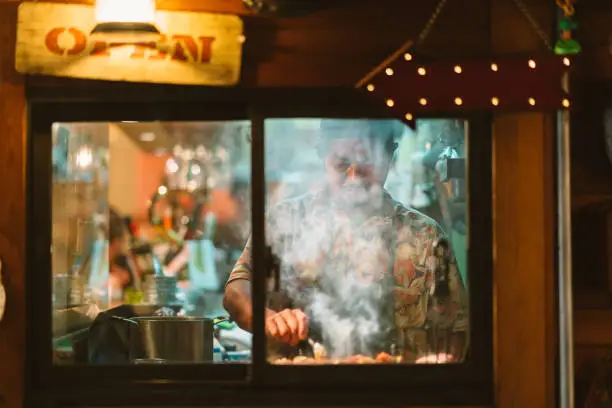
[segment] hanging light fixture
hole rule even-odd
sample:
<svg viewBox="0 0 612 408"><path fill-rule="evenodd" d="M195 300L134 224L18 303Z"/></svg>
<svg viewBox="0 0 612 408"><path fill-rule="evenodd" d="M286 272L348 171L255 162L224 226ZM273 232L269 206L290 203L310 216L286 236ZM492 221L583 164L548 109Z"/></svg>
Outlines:
<svg viewBox="0 0 612 408"><path fill-rule="evenodd" d="M153 41L158 39L161 34L155 23L156 21L156 0L96 0L95 13L96 25L91 32L92 36L104 37L105 40L122 43L136 43Z"/></svg>

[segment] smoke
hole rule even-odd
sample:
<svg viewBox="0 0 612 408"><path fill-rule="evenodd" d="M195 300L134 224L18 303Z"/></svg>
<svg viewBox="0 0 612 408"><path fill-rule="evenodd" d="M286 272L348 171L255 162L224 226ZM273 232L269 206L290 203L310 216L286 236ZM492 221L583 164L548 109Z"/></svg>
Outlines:
<svg viewBox="0 0 612 408"><path fill-rule="evenodd" d="M391 293L386 286L391 257L390 250L393 231L390 218L371 217L371 212L363 207L350 205L349 201L340 198L332 203L326 200L307 208L297 209L298 213L304 211L303 216L296 216L294 205L281 206L274 214L274 224L277 238L272 244L274 250L281 260L281 289L295 302L297 307L303 308L311 320L311 335L326 346L330 357L341 358L356 354L373 355L383 350L386 332L389 328L388 319L391 312L389 304L383 299ZM367 194L372 201L380 200L382 193L380 187L367 189L362 186L357 194ZM351 185L349 194L355 194Z"/></svg>
<svg viewBox="0 0 612 408"><path fill-rule="evenodd" d="M342 182L335 185L338 189L326 190L313 200L300 198L281 201L270 213L268 243L281 261L281 290L293 300L295 307L303 309L309 317L311 338L323 343L330 357L341 358L357 354L373 355L387 348L388 332L393 326L390 322L393 316L392 290L389 286L394 232L391 218L383 216L384 194L382 184L390 159L387 145L362 137L354 138L352 131L364 132L364 121L357 127L346 126L339 120L327 125L333 127L333 132L343 132L343 138L349 142L333 144L326 176L334 185L334 177ZM283 178L300 173L305 178L311 175L299 169L301 163L292 161L292 167L286 162L280 162L284 167L275 173ZM345 163L359 163L362 174L345 180L347 168ZM276 158L292 157L277 151ZM302 188L312 183L304 182L300 183ZM280 139L269 137L270 142ZM272 130L269 123L266 130Z"/></svg>

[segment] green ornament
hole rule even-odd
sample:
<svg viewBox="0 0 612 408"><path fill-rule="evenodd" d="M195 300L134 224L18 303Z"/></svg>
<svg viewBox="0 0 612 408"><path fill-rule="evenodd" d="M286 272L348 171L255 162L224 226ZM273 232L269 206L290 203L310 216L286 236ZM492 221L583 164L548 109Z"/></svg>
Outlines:
<svg viewBox="0 0 612 408"><path fill-rule="evenodd" d="M575 30L578 26L578 24L570 18L566 17L559 21L559 29L562 31L571 31Z"/></svg>
<svg viewBox="0 0 612 408"><path fill-rule="evenodd" d="M559 39L555 44L554 51L556 55L574 55L580 53L581 49L580 45L577 41L572 39L568 40L563 39Z"/></svg>

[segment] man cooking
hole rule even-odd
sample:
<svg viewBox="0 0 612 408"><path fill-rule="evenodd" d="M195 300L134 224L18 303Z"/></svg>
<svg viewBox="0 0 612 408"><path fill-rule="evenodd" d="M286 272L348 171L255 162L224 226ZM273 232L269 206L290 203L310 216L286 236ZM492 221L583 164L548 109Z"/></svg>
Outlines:
<svg viewBox="0 0 612 408"><path fill-rule="evenodd" d="M434 220L395 201L383 188L400 140L404 132L404 125L395 120L322 120L316 148L324 162L325 188L299 197L282 201L271 209L267 218L267 242L280 261L281 300L273 296L266 312L266 333L272 341L294 346L303 340L312 339L323 343L332 356L342 358L357 354L375 355L380 352L399 353L410 361L429 363L463 360L467 345L467 295L452 256L447 252L448 264L437 260L435 251L444 251L444 233ZM250 279L252 268L251 241L249 240L226 285L224 305L238 325L246 330L252 330L252 309Z"/></svg>

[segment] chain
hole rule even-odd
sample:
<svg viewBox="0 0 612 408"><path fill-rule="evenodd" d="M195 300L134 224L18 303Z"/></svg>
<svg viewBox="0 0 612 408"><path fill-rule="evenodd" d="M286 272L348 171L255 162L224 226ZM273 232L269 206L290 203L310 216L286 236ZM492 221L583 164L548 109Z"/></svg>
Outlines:
<svg viewBox="0 0 612 408"><path fill-rule="evenodd" d="M415 46L423 45L422 44L429 34L439 15L442 10L446 4L448 0L440 0L437 5L434 11L423 29L418 36L417 40L415 42Z"/></svg>
<svg viewBox="0 0 612 408"><path fill-rule="evenodd" d="M546 46L550 50L554 50L547 35L542 29L538 23L533 17L530 13L527 7L522 0L513 0L516 5L519 9L524 15L538 35L542 41Z"/></svg>
<svg viewBox="0 0 612 408"><path fill-rule="evenodd" d="M575 13L575 9L572 0L556 0L556 3L558 7L562 9L566 17L567 16L573 16Z"/></svg>

